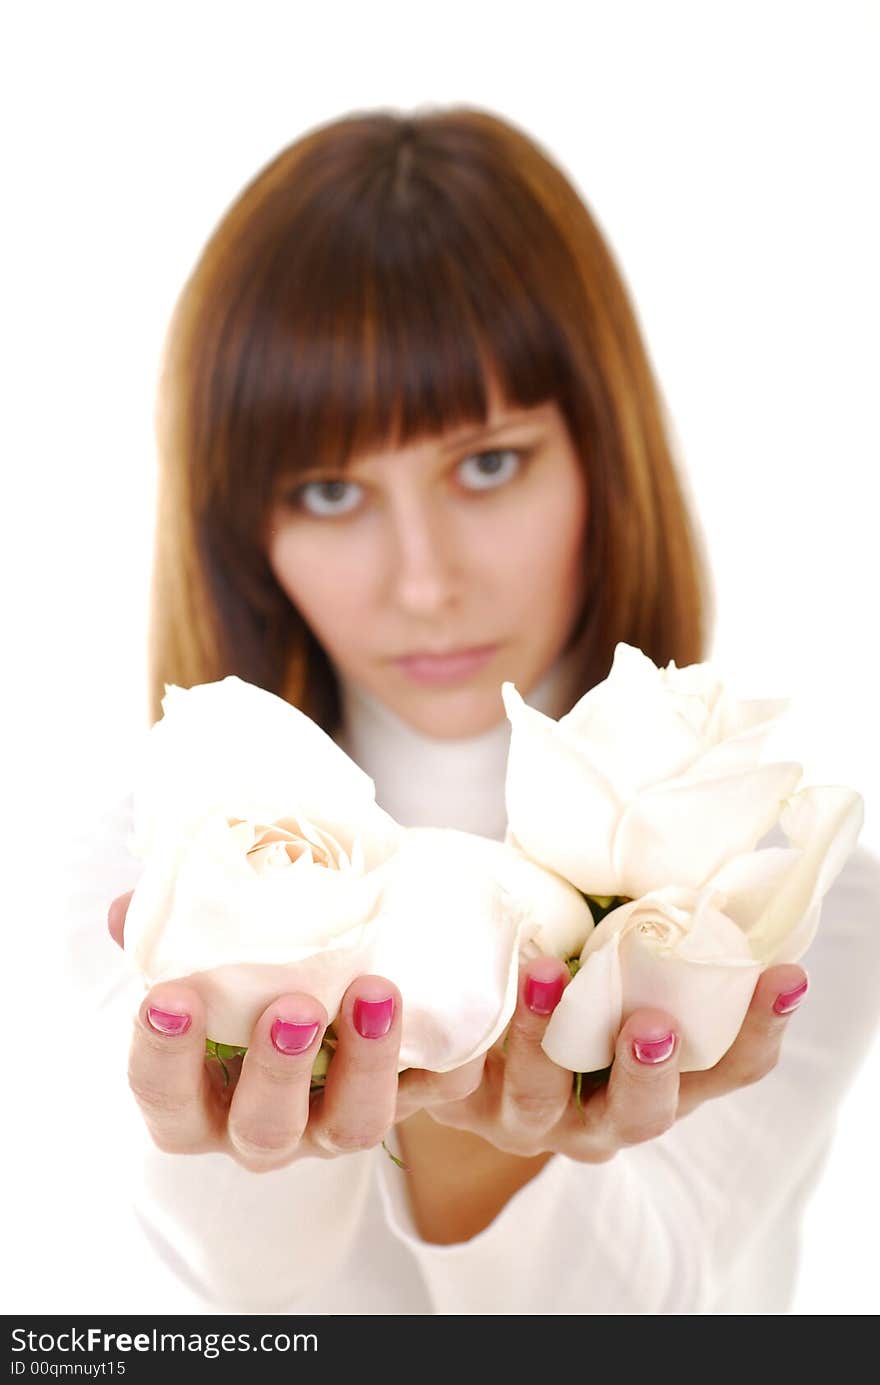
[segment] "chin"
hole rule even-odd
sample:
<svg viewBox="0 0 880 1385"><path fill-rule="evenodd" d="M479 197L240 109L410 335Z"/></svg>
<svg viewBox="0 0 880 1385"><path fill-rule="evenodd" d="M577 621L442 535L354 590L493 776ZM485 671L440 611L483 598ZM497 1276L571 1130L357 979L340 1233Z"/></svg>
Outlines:
<svg viewBox="0 0 880 1385"><path fill-rule="evenodd" d="M466 690L444 696L435 695L429 701L399 709L399 715L419 732L436 739L455 740L475 737L490 731L506 718L499 682L497 689L476 691Z"/></svg>

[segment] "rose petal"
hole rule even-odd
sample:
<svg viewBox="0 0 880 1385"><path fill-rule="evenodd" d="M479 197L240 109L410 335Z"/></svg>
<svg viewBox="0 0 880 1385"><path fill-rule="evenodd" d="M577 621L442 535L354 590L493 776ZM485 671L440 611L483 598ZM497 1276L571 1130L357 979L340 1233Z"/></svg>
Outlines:
<svg viewBox="0 0 880 1385"><path fill-rule="evenodd" d="M812 941L819 919L821 901L854 849L864 821L864 801L857 792L842 786L811 786L791 796L784 808L779 822L793 846L800 849L798 858L783 883L750 931L749 937L753 950L767 965L798 960Z"/></svg>
<svg viewBox="0 0 880 1385"><path fill-rule="evenodd" d="M724 696L723 683L710 660L678 667L675 660L671 660L668 666L657 670L658 683L667 691L701 699L705 706L708 716L712 716L719 702Z"/></svg>
<svg viewBox="0 0 880 1385"><path fill-rule="evenodd" d="M302 858L291 869L256 873L235 845L236 833L214 815L191 838L165 845L165 838L149 856L130 903L126 920L125 949L151 985L167 979L194 977L209 1009L209 1036L223 1043L247 1044L256 1015L283 991L304 990L322 1000L332 1018L344 989L359 974L370 971L370 949L381 892L382 874L378 870L362 876L332 870Z"/></svg>
<svg viewBox="0 0 880 1385"><path fill-rule="evenodd" d="M167 954L174 947L179 927L181 947L203 950L211 966L221 953L234 952L238 959L270 960L263 955L268 948L280 951L271 960L288 960L293 948L301 952L332 945L334 939L369 919L375 910L383 877L375 871L359 877L301 859L296 870L277 870L260 876L242 860L224 863L215 855L213 835L206 830L192 841L178 867L174 884L173 905L164 927L160 948ZM146 864L145 875L152 871L152 859Z"/></svg>
<svg viewBox="0 0 880 1385"><path fill-rule="evenodd" d="M714 906L714 897L708 889L700 893L669 887L620 907L602 921L585 945L580 968L547 1026L544 1047L550 1056L577 1071L588 1071L610 1064L622 1018L643 1007L664 1009L677 1021L681 1038L680 1063L682 1072L713 1067L737 1036L762 967L754 958L740 930Z"/></svg>
<svg viewBox="0 0 880 1385"><path fill-rule="evenodd" d="M779 963L797 961L802 957L813 940L820 920L822 902L821 897L797 920L791 930L777 948L767 965L775 965Z"/></svg>
<svg viewBox="0 0 880 1385"><path fill-rule="evenodd" d="M172 908L175 879L186 844L184 838L175 841L164 840L156 846L140 874L126 913L122 949L134 965L141 969L160 936L163 925Z"/></svg>
<svg viewBox="0 0 880 1385"><path fill-rule="evenodd" d="M403 1000L403 1030L399 1065L441 1072L451 1070L488 1049L501 1034L516 1006L519 943L531 919L529 906L510 894L495 877L500 855L508 850L503 844L451 829L413 828L403 834L394 871L389 870L379 927L374 938L371 971L387 977L399 987Z"/></svg>
<svg viewBox="0 0 880 1385"><path fill-rule="evenodd" d="M600 894L617 892L607 851L622 807L610 786L581 756L572 753L566 737L559 734L555 721L525 704L512 684L504 683L501 690L512 728L505 789L510 834L517 846L529 856L557 872L579 888Z"/></svg>
<svg viewBox="0 0 880 1385"><path fill-rule="evenodd" d="M781 805L802 776L800 764L773 764L701 782L671 781L640 796L624 810L613 844L614 888L595 892L620 894L635 899L672 881L698 890L729 857L751 850L778 820Z"/></svg>
<svg viewBox="0 0 880 1385"><path fill-rule="evenodd" d="M718 701L710 720L709 730L712 744L716 744L729 739L739 739L756 731L768 732L773 726L789 709L791 699L736 699L724 694Z"/></svg>
<svg viewBox="0 0 880 1385"><path fill-rule="evenodd" d="M748 943L735 923L713 906L715 897L707 889L697 898L683 932L680 911L665 908L662 890L636 903L621 937L620 952L624 1014L646 1006L665 1010L678 1022L681 1039L679 1062L681 1071L701 1070L715 1065L736 1039L762 967L753 959ZM651 927L653 921L669 920L666 927Z"/></svg>
<svg viewBox="0 0 880 1385"><path fill-rule="evenodd" d="M644 1006L662 1008L678 1021L681 1040L679 1065L682 1072L703 1070L714 1066L736 1039L762 968L759 962L744 958L696 960L674 954L661 957L645 946L642 939L627 935L627 956L621 963L624 974L624 1012L629 1013Z"/></svg>
<svg viewBox="0 0 880 1385"><path fill-rule="evenodd" d="M606 1067L612 1061L616 1036L622 1022L622 987L618 952L621 933L613 926L606 929L601 944L592 950L566 988L546 1027L541 1047L554 1062L574 1072L591 1072ZM609 914L591 937L595 938L611 917Z"/></svg>
<svg viewBox="0 0 880 1385"><path fill-rule="evenodd" d="M776 722L788 707L788 702L778 700L733 703L727 700L720 703L705 736L709 747L695 760L687 778L707 778L720 776L729 771L736 771L758 766L761 761L769 735L775 728Z"/></svg>
<svg viewBox="0 0 880 1385"><path fill-rule="evenodd" d="M535 944L534 951L564 959L578 955L595 926L589 906L581 893L563 877L531 860L511 843L506 843L504 852L498 854L495 870L496 878L527 914L524 937Z"/></svg>
<svg viewBox="0 0 880 1385"><path fill-rule="evenodd" d="M635 648L619 642L608 677L588 691L557 724L593 769L603 776L619 799L629 799L645 786L682 773L702 750L701 733L706 714L704 705L698 699L677 697L664 687L654 662Z"/></svg>
<svg viewBox="0 0 880 1385"><path fill-rule="evenodd" d="M779 891L783 882L800 857L801 852L793 848L769 847L738 856L725 863L711 878L708 884L723 897L723 910L747 936Z"/></svg>
<svg viewBox="0 0 880 1385"><path fill-rule="evenodd" d="M374 783L312 720L281 698L232 675L219 681L185 689L168 684L162 702L164 715L144 738L137 767L131 840L133 853L145 859L160 832L172 837L185 832L212 812L257 822L271 823L306 808L311 821L335 835L341 819L349 835L339 839L349 853L354 836L362 837L369 867L390 856L396 842L396 823L376 805Z"/></svg>

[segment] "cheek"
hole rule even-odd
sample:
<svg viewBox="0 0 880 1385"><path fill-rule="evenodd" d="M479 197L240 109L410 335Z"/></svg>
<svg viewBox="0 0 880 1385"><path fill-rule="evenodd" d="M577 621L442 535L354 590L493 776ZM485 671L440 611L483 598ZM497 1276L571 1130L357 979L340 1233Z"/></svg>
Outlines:
<svg viewBox="0 0 880 1385"><path fill-rule="evenodd" d="M559 612L580 601L582 594L583 552L587 522L587 508L583 488L578 484L555 494L544 492L529 509L528 517L506 548L506 562L528 604Z"/></svg>
<svg viewBox="0 0 880 1385"><path fill-rule="evenodd" d="M360 581L354 580L357 563L350 546L309 542L301 537L288 533L269 546L267 556L279 585L322 643L331 647L342 641L349 641L363 625L360 615L366 599L362 571Z"/></svg>

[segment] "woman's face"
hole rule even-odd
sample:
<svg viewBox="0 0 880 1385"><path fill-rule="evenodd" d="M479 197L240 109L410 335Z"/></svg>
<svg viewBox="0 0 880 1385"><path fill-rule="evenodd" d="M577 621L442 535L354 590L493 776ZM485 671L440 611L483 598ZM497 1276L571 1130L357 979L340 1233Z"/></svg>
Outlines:
<svg viewBox="0 0 880 1385"><path fill-rule="evenodd" d="M276 578L324 648L339 675L365 689L416 730L437 738L464 738L484 732L504 719L501 684L508 679L526 696L564 649L585 597L581 572L588 503L586 481L558 405L551 402L525 411L507 407L495 391L487 429L457 428L407 448L378 451L357 459L344 476L318 472L299 475L280 493L271 513L267 554Z"/></svg>

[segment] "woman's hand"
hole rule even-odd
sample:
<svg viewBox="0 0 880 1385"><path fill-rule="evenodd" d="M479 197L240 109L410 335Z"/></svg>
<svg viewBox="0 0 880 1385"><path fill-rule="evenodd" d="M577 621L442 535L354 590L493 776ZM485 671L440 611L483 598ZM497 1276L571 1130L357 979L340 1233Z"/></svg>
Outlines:
<svg viewBox="0 0 880 1385"><path fill-rule="evenodd" d="M171 1153L225 1152L252 1171L275 1169L302 1157L331 1157L381 1144L391 1126L424 1111L438 1124L473 1134L499 1151L524 1158L559 1153L583 1162L604 1162L624 1147L651 1139L706 1100L752 1083L775 1067L788 1018L774 1007L806 985L806 972L795 963L769 968L760 977L738 1038L714 1069L678 1075L676 1018L650 1008L631 1014L619 1032L609 1081L597 1086L585 1078L579 1103L574 1097L571 1073L555 1064L539 1046L546 1024L568 981L568 968L555 958L541 957L522 968L517 1007L505 1037L486 1054L447 1074L408 1069L397 1080L402 998L393 983L381 977L361 976L347 989L334 1027L338 1041L323 1092L310 1097L311 1070L328 1021L322 1004L303 992L277 998L258 1019L245 1059L230 1059L231 1082L225 1087L218 1063L205 1060L205 1012L197 992L180 981L155 986L139 1008L129 1062L129 1082L156 1145ZM121 947L130 893L112 901L108 929Z"/></svg>
<svg viewBox="0 0 880 1385"><path fill-rule="evenodd" d="M579 1103L573 1093L572 1073L554 1063L539 1046L548 1020L568 981L568 969L557 958L541 957L522 968L517 1007L505 1039L487 1053L481 1084L465 1099L448 1103L431 1093L431 1073L402 1073L398 1108L425 1106L435 1122L477 1135L500 1151L526 1158L556 1152L582 1162L605 1162L621 1149L656 1137L703 1102L757 1081L776 1066L788 1017L806 990L805 969L793 963L769 968L761 975L737 1039L717 1065L705 1071L679 1074L676 1017L656 1009L643 1008L628 1016L617 1037L614 1059L607 1082L596 1084L584 1078Z"/></svg>
<svg viewBox="0 0 880 1385"><path fill-rule="evenodd" d="M334 1029L338 1041L322 1092L310 1096L311 1070L329 1019L322 1004L305 993L280 996L259 1016L245 1057L227 1061L231 1081L225 1086L219 1063L205 1056L206 1033L204 1007L196 990L179 980L155 985L139 1007L129 1058L129 1083L154 1142L163 1151L175 1153L224 1152L254 1172L276 1169L303 1157L331 1157L379 1145L395 1122L402 1000L396 986L380 976L361 976L346 991ZM444 1102L463 1098L480 1079L481 1060L442 1077L425 1073L427 1095ZM125 917L133 891L112 901L107 926L114 940L122 947Z"/></svg>

